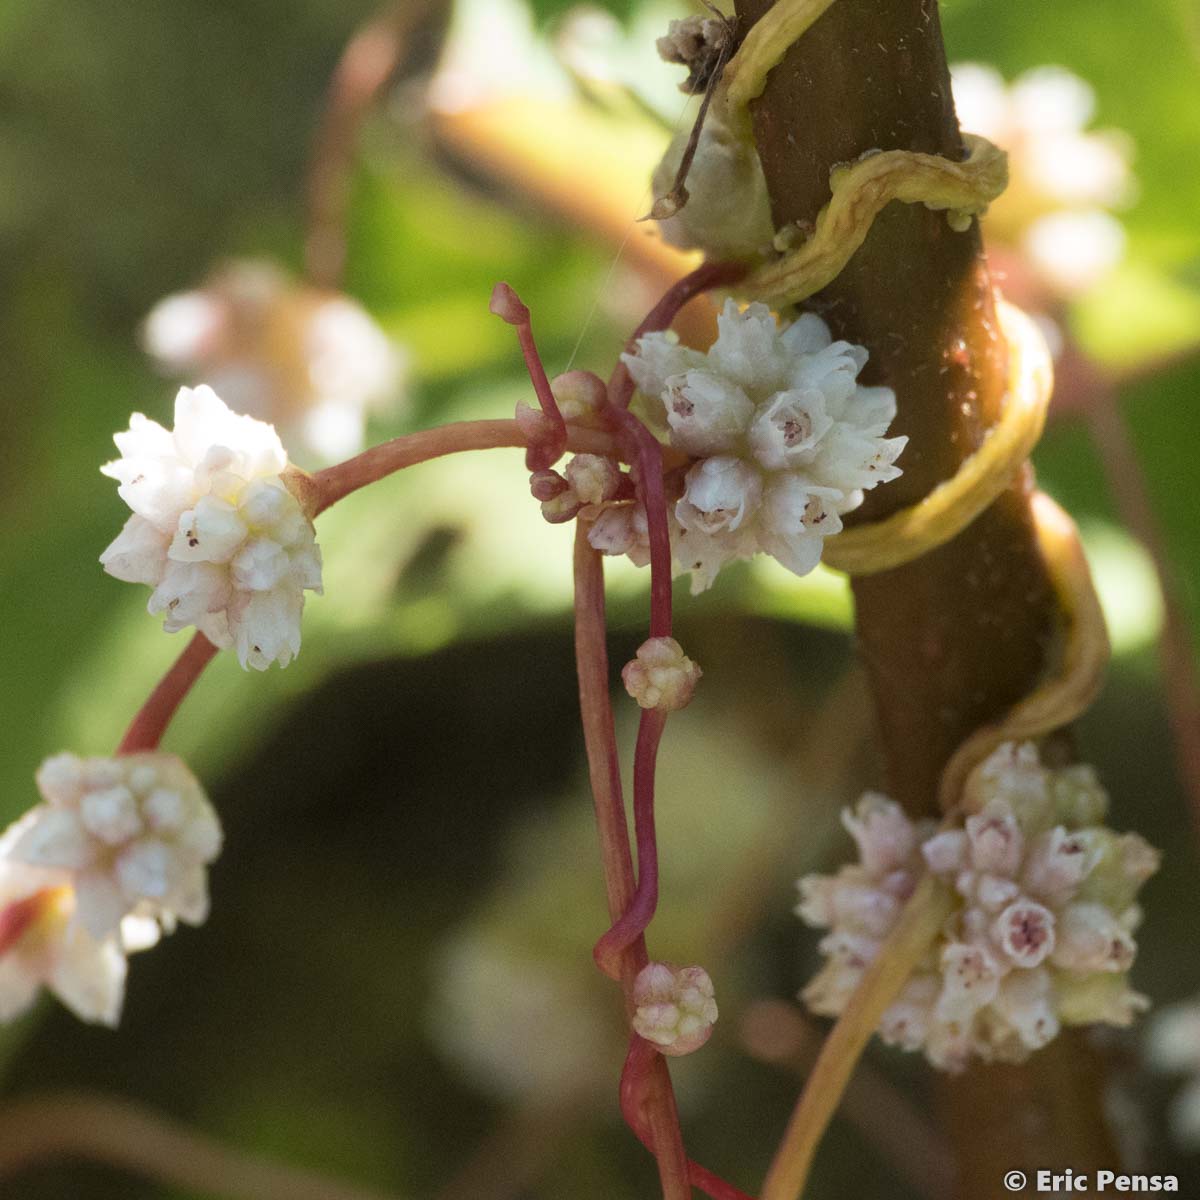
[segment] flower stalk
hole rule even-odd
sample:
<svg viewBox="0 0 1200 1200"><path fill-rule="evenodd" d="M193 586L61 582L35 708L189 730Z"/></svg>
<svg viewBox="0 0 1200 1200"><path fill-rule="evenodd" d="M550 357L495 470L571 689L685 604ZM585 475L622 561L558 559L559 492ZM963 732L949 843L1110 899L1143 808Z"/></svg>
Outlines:
<svg viewBox="0 0 1200 1200"><path fill-rule="evenodd" d="M157 749L172 718L218 649L203 633L197 632L179 657L156 686L127 729L116 750L118 756Z"/></svg>
<svg viewBox="0 0 1200 1200"><path fill-rule="evenodd" d="M490 419L455 423L398 437L367 450L343 462L307 476L310 495L306 507L314 517L350 494L405 468L459 452L490 449L527 447L530 439L516 419ZM616 442L612 435L600 430L569 426L565 449L580 453L612 455L616 452Z"/></svg>

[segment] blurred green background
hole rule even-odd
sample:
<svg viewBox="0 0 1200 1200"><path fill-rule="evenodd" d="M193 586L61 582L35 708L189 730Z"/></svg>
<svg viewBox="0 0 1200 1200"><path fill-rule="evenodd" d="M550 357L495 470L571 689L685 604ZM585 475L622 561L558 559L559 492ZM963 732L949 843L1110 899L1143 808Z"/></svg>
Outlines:
<svg viewBox="0 0 1200 1200"><path fill-rule="evenodd" d="M322 517L326 595L308 602L302 655L288 670L245 674L225 655L210 669L166 739L207 780L228 832L209 922L134 960L121 1031L86 1028L50 1002L0 1034L4 1096L69 1084L138 1099L227 1142L404 1196L634 1197L654 1194L651 1162L616 1119L620 1016L589 955L605 911L577 732L569 618L569 529L541 522L515 452L416 468ZM132 410L168 420L173 389L138 348L137 327L153 304L232 255L265 256L301 268L306 163L328 81L345 41L374 7L330 0L0 1L0 645L0 816L11 820L34 801L33 768L57 749L105 754L181 644L145 613L145 592L104 576L96 560L125 517L114 487L97 473ZM706 668L701 698L669 731L664 759L662 956L707 963L723 1010L710 1050L677 1068L688 1140L706 1164L753 1189L796 1092L795 1074L751 1061L741 1031L757 1000L791 997L811 969L815 940L790 914L793 878L843 852L836 814L874 774L852 682L847 591L832 575L800 581L757 564L733 572L698 602L679 597L684 642ZM668 136L644 114L678 79L648 53L650 34L687 7L609 5L636 47L641 104L584 92L554 65L553 40L569 4L539 0L531 17L518 4L426 5L389 88L362 128L351 186L346 287L405 349L411 363L403 403L373 420L372 440L466 416L507 416L527 389L512 332L486 312L491 283L506 278L530 305L550 374L571 362L605 372L652 289L605 229L572 223L538 183L503 177L425 116L422 94L447 39L500 20L521 35L492 47L495 79L538 83L566 121L601 121L616 139ZM1191 0L949 0L942 12L951 58L992 62L1006 75L1059 61L1096 87L1099 123L1133 135L1139 198L1122 215L1129 251L1114 275L1071 309L1076 336L1099 361L1128 366L1175 353L1200 337L1200 19ZM1118 650L1105 695L1081 727L1080 746L1114 793L1114 823L1169 848L1163 873L1147 887L1137 984L1163 1002L1200 990L1194 932L1195 853L1172 760L1154 651L1162 607L1147 556L1119 524L1084 421L1068 413L1054 423L1035 455L1040 482L1081 521ZM1194 487L1200 359L1184 355L1122 395L1193 629L1200 629L1200 524ZM812 1196L919 1195L919 1182L861 1126L839 1121L814 1179ZM183 1197L105 1168L51 1165L0 1183L0 1194L25 1200ZM1148 1161L1200 1185L1200 1168L1173 1157L1161 1119L1170 1084L1130 1069L1123 1085L1143 1118ZM643 575L613 570L613 662L630 657L644 623ZM874 1051L871 1066L902 1104L921 1106L928 1079L917 1063Z"/></svg>

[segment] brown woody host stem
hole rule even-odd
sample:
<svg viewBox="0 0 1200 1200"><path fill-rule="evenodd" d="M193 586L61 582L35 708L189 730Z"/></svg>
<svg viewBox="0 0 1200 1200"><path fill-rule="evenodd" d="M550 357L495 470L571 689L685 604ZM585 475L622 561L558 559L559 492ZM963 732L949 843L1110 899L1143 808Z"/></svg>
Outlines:
<svg viewBox="0 0 1200 1200"><path fill-rule="evenodd" d="M1001 714L1034 686L1044 663L1056 604L1037 546L1029 503L1029 471L958 537L907 566L854 580L857 637L874 695L889 792L913 814L935 813L938 776L954 749L976 728ZM952 232L943 213L894 202L881 213L867 239L837 280L806 304L824 317L835 335L866 346L871 356L862 378L895 388L899 413L890 433L909 435L899 480L871 492L856 519L875 520L922 498L974 451L1003 406L1007 360L977 223L965 233ZM773 70L751 113L777 228L796 221L805 230L829 198L829 169L873 149L906 149L960 158L963 154L935 0L837 0ZM1004 1196L1004 1171L1062 1163L1081 1171L1112 1164L1094 1067L1079 1038L1065 1035L1022 1067L978 1067L946 1085L947 1113L959 1149L960 1193L976 1200ZM772 6L770 0L736 0L745 28Z"/></svg>

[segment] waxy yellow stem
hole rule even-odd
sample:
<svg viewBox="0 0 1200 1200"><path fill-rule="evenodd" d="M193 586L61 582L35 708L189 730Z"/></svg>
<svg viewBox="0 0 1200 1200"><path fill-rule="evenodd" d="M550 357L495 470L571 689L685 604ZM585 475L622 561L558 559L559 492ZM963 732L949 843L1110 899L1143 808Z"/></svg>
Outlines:
<svg viewBox="0 0 1200 1200"><path fill-rule="evenodd" d="M924 876L825 1041L786 1130L763 1187L760 1200L798 1200L803 1191L818 1144L833 1115L860 1056L888 1007L892 1004L938 934L955 901L947 886L929 875Z"/></svg>
<svg viewBox="0 0 1200 1200"><path fill-rule="evenodd" d="M953 538L985 510L1009 485L1033 449L1042 433L1053 386L1052 362L1043 335L1031 319L1009 303L998 301L997 310L1009 349L1009 389L1003 415L974 454L963 462L955 474L917 503L884 519L844 530L827 541L822 560L829 566L853 574L870 574L905 564Z"/></svg>
<svg viewBox="0 0 1200 1200"><path fill-rule="evenodd" d="M1031 498L1038 536L1064 624L1060 662L1047 679L1014 706L1002 721L982 727L960 745L943 772L939 792L942 810L949 811L958 805L969 773L1002 743L1040 737L1077 719L1093 703L1101 688L1111 651L1102 612L1074 522L1047 494L1039 492Z"/></svg>

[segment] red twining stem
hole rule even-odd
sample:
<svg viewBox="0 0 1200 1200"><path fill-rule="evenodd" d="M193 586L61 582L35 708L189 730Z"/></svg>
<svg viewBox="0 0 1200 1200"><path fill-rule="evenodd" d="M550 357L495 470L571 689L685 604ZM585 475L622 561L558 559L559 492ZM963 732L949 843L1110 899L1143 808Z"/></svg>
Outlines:
<svg viewBox="0 0 1200 1200"><path fill-rule="evenodd" d="M620 1079L620 1105L625 1122L652 1154L654 1150L653 1133L644 1111L645 1097L658 1053L651 1044L635 1034L631 1034L629 1048ZM687 1159L688 1181L714 1200L754 1200L750 1196L694 1161Z"/></svg>
<svg viewBox="0 0 1200 1200"><path fill-rule="evenodd" d="M632 352L638 339L646 334L667 329L684 305L696 296L708 290L733 284L746 275L749 268L742 262L707 262L672 285L632 333L626 344L626 349ZM624 362L619 360L609 380L609 402L617 408L627 408L634 392L634 382Z"/></svg>
<svg viewBox="0 0 1200 1200"><path fill-rule="evenodd" d="M507 283L495 284L490 307L491 311L516 328L528 372L544 415L550 425L545 440L530 444L526 456L526 465L531 471L542 470L551 466L566 451L567 431L565 421L559 409L533 336L530 311Z"/></svg>
<svg viewBox="0 0 1200 1200"><path fill-rule="evenodd" d="M593 953L598 967L613 979L620 979L622 954L641 936L653 917L658 900L658 861L655 824L654 793L656 759L667 715L657 710L643 710L640 721L634 763L634 822L637 853L637 886L632 900L622 915L596 943Z"/></svg>
<svg viewBox="0 0 1200 1200"><path fill-rule="evenodd" d="M128 728L117 749L116 754L127 754L155 750L179 706L217 651L217 647L198 631L183 652L156 687Z"/></svg>
<svg viewBox="0 0 1200 1200"><path fill-rule="evenodd" d="M610 916L615 920L628 908L636 890L621 788L620 770L609 690L602 556L588 544L583 524L577 526L575 544L575 644L580 690L580 706L601 847ZM642 1106L655 1133L653 1152L657 1161L664 1197L681 1200L688 1195L687 1165L669 1074L664 1060L652 1064ZM635 1011L632 996L635 978L647 960L644 939L639 935L623 954L621 976L628 1015Z"/></svg>
<svg viewBox="0 0 1200 1200"><path fill-rule="evenodd" d="M627 455L638 466L637 491L646 515L650 552L651 594L650 637L670 637L672 632L672 592L670 539L663 471L662 446L637 417L627 410L610 407L610 411L628 442Z"/></svg>

